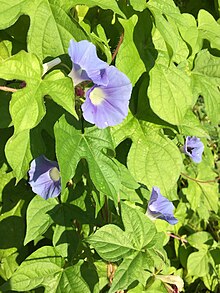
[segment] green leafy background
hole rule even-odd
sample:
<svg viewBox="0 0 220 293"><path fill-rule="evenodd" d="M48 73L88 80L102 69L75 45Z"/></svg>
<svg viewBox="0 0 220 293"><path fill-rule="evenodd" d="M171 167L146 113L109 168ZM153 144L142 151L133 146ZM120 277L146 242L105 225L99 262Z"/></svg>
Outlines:
<svg viewBox="0 0 220 293"><path fill-rule="evenodd" d="M16 0L0 0L0 258L0 292L40 292L108 293L120 292L139 293L168 292L183 283L183 292L220 292L220 225L219 192L220 168L219 154L220 92L220 1L166 0ZM101 129L82 120L79 104L72 81L68 76L72 66L68 53L70 39L77 41L88 40L95 44L100 58L116 67L128 76L133 87L128 116L118 126ZM28 171L32 160L42 154L51 160L57 160L61 171L62 191L59 197L46 200L33 193L28 183ZM151 221L145 214L153 185L159 187L163 195L173 202L178 223L173 226L162 220ZM198 136L205 146L202 162L198 165L180 151L187 136ZM62 62L45 74L43 64L58 57Z"/></svg>

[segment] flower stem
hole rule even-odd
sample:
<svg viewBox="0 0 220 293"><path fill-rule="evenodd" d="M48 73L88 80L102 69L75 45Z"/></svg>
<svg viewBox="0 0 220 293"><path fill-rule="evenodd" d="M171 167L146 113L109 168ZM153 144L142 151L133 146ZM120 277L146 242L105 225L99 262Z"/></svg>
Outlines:
<svg viewBox="0 0 220 293"><path fill-rule="evenodd" d="M213 183L217 182L220 178L220 176L219 176L212 180L202 180L194 178L191 177L181 172L181 174L183 177L187 177L186 178L199 183L205 183L203 184L209 183Z"/></svg>
<svg viewBox="0 0 220 293"><path fill-rule="evenodd" d="M4 86L0 86L0 90L8 92L13 92L13 93L17 91L17 89Z"/></svg>
<svg viewBox="0 0 220 293"><path fill-rule="evenodd" d="M185 239L181 237L175 235L169 232L167 232L167 235L171 237L181 241L183 243L187 243L189 242Z"/></svg>

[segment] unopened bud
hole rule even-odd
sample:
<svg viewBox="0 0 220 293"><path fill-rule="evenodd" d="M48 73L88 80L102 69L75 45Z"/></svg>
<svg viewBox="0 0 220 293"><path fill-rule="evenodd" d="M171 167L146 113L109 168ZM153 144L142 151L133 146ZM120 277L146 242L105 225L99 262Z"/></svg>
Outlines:
<svg viewBox="0 0 220 293"><path fill-rule="evenodd" d="M56 58L44 64L43 65L43 75L47 72L52 68L60 63L61 63L61 59L60 58Z"/></svg>

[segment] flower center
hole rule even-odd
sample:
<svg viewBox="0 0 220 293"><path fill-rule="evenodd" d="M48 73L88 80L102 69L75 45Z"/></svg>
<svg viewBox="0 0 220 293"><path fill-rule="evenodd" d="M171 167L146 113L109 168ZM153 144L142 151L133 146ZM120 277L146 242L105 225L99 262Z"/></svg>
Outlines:
<svg viewBox="0 0 220 293"><path fill-rule="evenodd" d="M57 167L53 167L49 172L50 178L54 181L59 181L60 177L61 177L60 174L60 173Z"/></svg>
<svg viewBox="0 0 220 293"><path fill-rule="evenodd" d="M90 99L92 103L92 104L96 105L100 105L103 102L105 94L104 94L103 90L97 87L95 87L91 92L89 98L90 96Z"/></svg>
<svg viewBox="0 0 220 293"><path fill-rule="evenodd" d="M194 148L190 147L187 147L187 150L191 155Z"/></svg>

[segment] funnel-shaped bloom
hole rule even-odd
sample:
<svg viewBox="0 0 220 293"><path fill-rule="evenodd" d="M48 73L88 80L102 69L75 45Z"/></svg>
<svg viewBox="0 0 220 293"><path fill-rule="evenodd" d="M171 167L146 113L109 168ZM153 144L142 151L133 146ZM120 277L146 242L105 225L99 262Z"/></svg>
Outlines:
<svg viewBox="0 0 220 293"><path fill-rule="evenodd" d="M70 44L68 51L70 57L73 63L73 68L69 75L73 80L74 86L84 81L91 81L95 84L101 85L105 85L108 83L108 79L106 75L105 70L109 65L105 62L98 58L95 45L90 42L86 40L76 42L71 39Z"/></svg>
<svg viewBox="0 0 220 293"><path fill-rule="evenodd" d="M93 44L85 40L78 42L71 40L68 52L73 63L73 68L69 75L73 80L75 86L84 81L89 81L93 82L93 86L86 91L86 99L82 107L84 120L94 124L99 128L105 128L109 126L113 126L121 123L128 113L128 107L132 89L131 83L127 76L113 66L109 66L108 64L97 57L96 48Z"/></svg>
<svg viewBox="0 0 220 293"><path fill-rule="evenodd" d="M58 164L56 161L52 161L48 160L45 156L41 155L41 156L35 159L31 162L31 164L29 172L29 184L30 184L33 191L35 193L46 199L55 197L59 195L61 190L61 185L60 174Z"/></svg>
<svg viewBox="0 0 220 293"><path fill-rule="evenodd" d="M131 83L127 76L121 72L114 66L110 66L105 69L106 75L108 79L108 83L106 86L100 85L101 86L95 85L90 89L86 93L86 100L82 106L83 114L84 119L89 122L95 124L99 128L105 128L108 126L113 126L121 123L128 113L128 109L129 101L131 95L132 87Z"/></svg>
<svg viewBox="0 0 220 293"><path fill-rule="evenodd" d="M152 219L160 219L164 220L173 225L177 223L179 221L174 217L173 213L174 207L172 203L168 199L161 195L160 190L158 187L154 187L153 186L150 200L148 204L147 215Z"/></svg>
<svg viewBox="0 0 220 293"><path fill-rule="evenodd" d="M193 137L187 136L186 139L185 143L183 147L183 149L184 153L191 157L194 162L199 163L201 162L202 158L202 154L204 150L204 146L200 139L194 136Z"/></svg>

